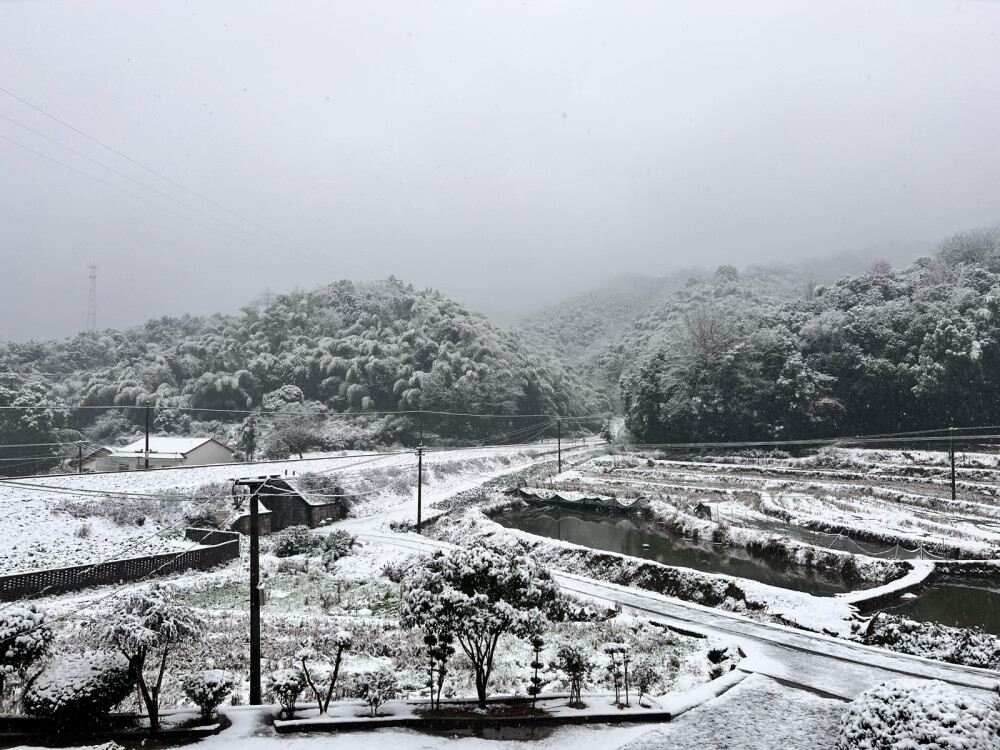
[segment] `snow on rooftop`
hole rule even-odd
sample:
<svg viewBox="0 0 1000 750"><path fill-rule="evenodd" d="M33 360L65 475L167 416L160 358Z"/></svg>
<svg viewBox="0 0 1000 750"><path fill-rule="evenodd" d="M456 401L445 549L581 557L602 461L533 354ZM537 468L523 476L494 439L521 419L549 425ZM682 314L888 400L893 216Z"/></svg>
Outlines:
<svg viewBox="0 0 1000 750"><path fill-rule="evenodd" d="M158 437L150 436L149 441L149 451L156 453L164 453L185 454L212 440L210 437ZM115 454L132 453L143 453L146 449L145 437L140 439L128 445L115 449Z"/></svg>

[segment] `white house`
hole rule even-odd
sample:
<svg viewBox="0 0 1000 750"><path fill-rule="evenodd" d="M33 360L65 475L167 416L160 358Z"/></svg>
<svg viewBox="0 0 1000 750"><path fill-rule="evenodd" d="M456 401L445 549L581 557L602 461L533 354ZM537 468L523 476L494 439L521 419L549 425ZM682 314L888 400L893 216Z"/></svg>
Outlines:
<svg viewBox="0 0 1000 750"><path fill-rule="evenodd" d="M212 438L198 437L151 437L149 439L148 467L152 468L229 463L233 460L233 449ZM98 456L84 462L82 470L92 472L127 471L144 469L146 465L146 439L142 438L128 445L111 449L110 455Z"/></svg>

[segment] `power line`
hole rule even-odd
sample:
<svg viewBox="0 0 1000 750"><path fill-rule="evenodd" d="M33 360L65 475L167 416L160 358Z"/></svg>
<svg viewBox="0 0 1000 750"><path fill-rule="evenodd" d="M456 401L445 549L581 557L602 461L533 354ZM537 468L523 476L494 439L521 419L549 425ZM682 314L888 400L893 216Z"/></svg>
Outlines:
<svg viewBox="0 0 1000 750"><path fill-rule="evenodd" d="M421 415L475 418L508 419L539 418L554 419L558 418L564 421L588 421L605 417L607 412L585 415L570 416L554 415L550 413L514 414L488 413L490 414L418 410L375 411L353 412L324 412L308 413L284 410L262 411L243 409L228 409L175 406L154 406L157 411L176 411L198 413L211 413L265 416L287 415L305 418L343 418L385 416L414 416ZM30 406L18 405L0 406L0 410L56 410L60 411L81 410L144 410L146 405L88 405L46 404L48 405Z"/></svg>
<svg viewBox="0 0 1000 750"><path fill-rule="evenodd" d="M220 209L287 242L297 246L325 261L333 261L368 275L377 277L379 275L359 266L343 261L331 258L310 247L277 232L203 195L172 179L90 135L4 88L0 87L0 91L54 121L155 176Z"/></svg>
<svg viewBox="0 0 1000 750"><path fill-rule="evenodd" d="M23 481L26 477L15 479L0 479L0 488L7 486L19 487L30 490L42 490L74 494L91 494L112 497L139 497L153 499L165 499L165 496L188 499L200 499L187 493L140 493L121 491L93 490L89 489L57 486ZM312 461L350 460L360 458L372 457L372 460L413 453L412 450L379 453L359 454L345 456L325 456L302 459L289 459L227 464L239 468L256 465L282 464L295 462ZM168 471L218 468L220 464L167 467L154 470L158 475ZM86 475L72 474L63 475L68 478L73 477L73 481L78 481L78 477L85 476L92 477L99 474L111 474L144 475L148 472L141 471L91 473ZM343 471L343 469L333 469L329 471Z"/></svg>
<svg viewBox="0 0 1000 750"><path fill-rule="evenodd" d="M0 135L1 139L76 173L160 210L166 213L218 233L254 246L259 249L268 250L268 248L257 244L245 238L234 235L218 227L210 225L166 207L152 200L145 198L114 184L76 168L60 160L3 135ZM308 258L303 259L325 270L331 270L317 263L316 259ZM292 250L297 254L301 256L299 252Z"/></svg>
<svg viewBox="0 0 1000 750"><path fill-rule="evenodd" d="M275 247L284 247L285 243L280 243L270 238L262 237L249 231L245 228L219 218L213 214L176 198L168 193L157 189L64 144L6 115L0 114L0 118L8 121L49 142L122 178L188 209L230 228L248 235L254 239L269 243ZM94 330L96 326L92 324L92 317L88 321L88 330ZM91 280L92 285L96 266L91 266L92 271ZM304 257L309 262L315 263L315 259Z"/></svg>
<svg viewBox="0 0 1000 750"><path fill-rule="evenodd" d="M826 438L778 441L703 442L677 443L646 443L630 444L633 448L688 449L715 448L740 448L790 446L824 446L858 444L933 443L940 443L947 439L948 435L912 435L894 437L886 436L870 436ZM954 441L974 442L979 440L1000 438L1000 434L976 434L974 435L954 435Z"/></svg>

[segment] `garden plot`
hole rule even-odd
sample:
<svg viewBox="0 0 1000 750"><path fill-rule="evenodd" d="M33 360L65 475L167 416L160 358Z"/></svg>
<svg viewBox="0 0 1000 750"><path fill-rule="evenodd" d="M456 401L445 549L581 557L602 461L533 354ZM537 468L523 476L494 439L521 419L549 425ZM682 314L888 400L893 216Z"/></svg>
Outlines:
<svg viewBox="0 0 1000 750"><path fill-rule="evenodd" d="M325 564L320 553L278 558L266 552L262 556L262 573L269 599L262 610L263 670L265 674L296 666L296 654L305 642L333 632L348 631L354 636L341 673L342 694L359 674L387 668L397 677L402 698L426 697L426 649L421 632L399 626L399 586L381 572L388 567L405 570L413 564L405 552L393 552L382 546L358 547L332 564ZM585 650L595 667L585 684L586 691L606 692L612 689L610 673L603 669L605 643L626 641L656 668L652 698L699 685L726 671L739 661L736 645L679 635L644 620L578 602L571 606L569 621L554 623L544 634L546 645L541 654L545 691L567 691L569 678L553 665L557 648L569 642ZM168 580L179 602L192 607L209 621L203 638L179 644L171 651L171 665L163 682L162 707L190 707L191 703L182 693L181 676L192 669L217 669L235 678L233 705L246 702L248 698L248 599L244 558L241 565L209 573L189 574ZM88 596L51 597L44 602L54 619L59 652L74 653L94 646L96 627L116 609L116 598L80 611ZM490 689L492 693L524 696L531 682L534 653L526 641L504 635L498 648ZM470 698L476 694L470 667L462 653L455 656L443 691L447 698ZM307 693L299 701L303 709L315 704ZM140 710L133 696L121 708Z"/></svg>

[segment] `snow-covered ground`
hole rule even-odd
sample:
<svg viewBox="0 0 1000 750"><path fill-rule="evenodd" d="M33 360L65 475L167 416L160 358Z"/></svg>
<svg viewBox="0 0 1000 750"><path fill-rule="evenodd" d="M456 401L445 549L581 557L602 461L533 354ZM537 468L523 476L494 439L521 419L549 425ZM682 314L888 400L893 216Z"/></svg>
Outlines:
<svg viewBox="0 0 1000 750"><path fill-rule="evenodd" d="M665 750L697 748L703 750L824 750L834 748L845 702L785 686L774 680L758 675L751 675L719 698L695 709L625 745L623 750Z"/></svg>
<svg viewBox="0 0 1000 750"><path fill-rule="evenodd" d="M338 454L307 463L283 462L249 468L238 464L194 469L91 476L45 477L0 486L0 572L91 561L134 547L144 552L176 547L170 514L148 512L142 526L123 524L113 513L73 514L67 506L102 508L124 496L141 512L152 494L169 493L168 508L196 507L207 487L241 476L330 470L362 497L352 517L337 525L361 536L363 547L325 572L317 558L281 560L265 555L263 565L272 599L265 610L265 670L285 666L302 635L335 627L356 628L359 645L348 671L401 663L402 655L420 648L418 635L393 631L397 591L380 573L430 542L424 537L390 532L390 523L416 520L415 455L410 453L378 455ZM604 750L627 745L635 750L677 747L831 747L844 703L825 696L825 692L847 697L897 671L962 681L981 690L993 684L987 675L776 626L575 575L559 575L563 588L608 606L618 602L628 611L714 634L715 643L741 644L749 656L739 667L753 674L729 692L665 726L559 728L536 739L505 741L504 747L574 746ZM961 497L973 510L960 515L932 482L915 475L879 485L881 493L855 491L864 466L834 467L792 459L783 467L801 472L793 478L766 475L762 467L705 462L706 470L625 456L595 459L553 478L553 485L649 488L689 508L700 498L736 517L770 519L761 509L766 500L799 516L851 522L909 539L941 537L984 548L999 534L987 524L1000 521L1000 513L986 493ZM197 650L174 655L177 660L210 659L213 666L245 674L246 557L241 562L216 571L171 576L185 599L211 613L213 633ZM437 503L487 480L551 458L548 445L425 453L424 519L438 515ZM790 621L843 633L851 612L850 597L810 597L739 579L749 598L767 600L770 611ZM329 735L279 737L249 709L229 708L235 726L200 746L329 743ZM59 625L63 644L72 648L85 641L87 624L99 609L81 609L110 593L99 590L46 599L45 607L68 618ZM468 737L457 740L405 730L384 730L368 734L351 734L351 743L365 747L435 748L460 742L465 749L491 741ZM677 646L672 688L689 688L706 679L703 651L704 647ZM498 685L523 692L530 654L513 643L503 650L497 672ZM851 461L871 460L886 475L912 466L906 456L850 454ZM811 686L823 695L788 687L771 677ZM977 471L986 472L999 464L991 455L978 461ZM843 470L845 481L805 474ZM175 678L164 684L167 699L178 700ZM942 466L939 454L926 456L928 466ZM455 688L467 692L471 686L456 676ZM75 536L84 523L88 533Z"/></svg>
<svg viewBox="0 0 1000 750"><path fill-rule="evenodd" d="M363 523L387 522L416 516L416 452L392 452L379 455L347 451L329 455L313 454L310 461L280 461L264 464L232 464L139 472L50 476L21 480L0 481L0 575L44 568L64 567L190 548L191 544L183 541L184 515L225 501L230 481L239 477L273 475L296 477L304 472L333 474L351 491L357 491L361 499L353 514L367 519ZM424 454L426 508L437 500L511 469L528 466L546 456L553 449L548 443L539 445L433 451Z"/></svg>

